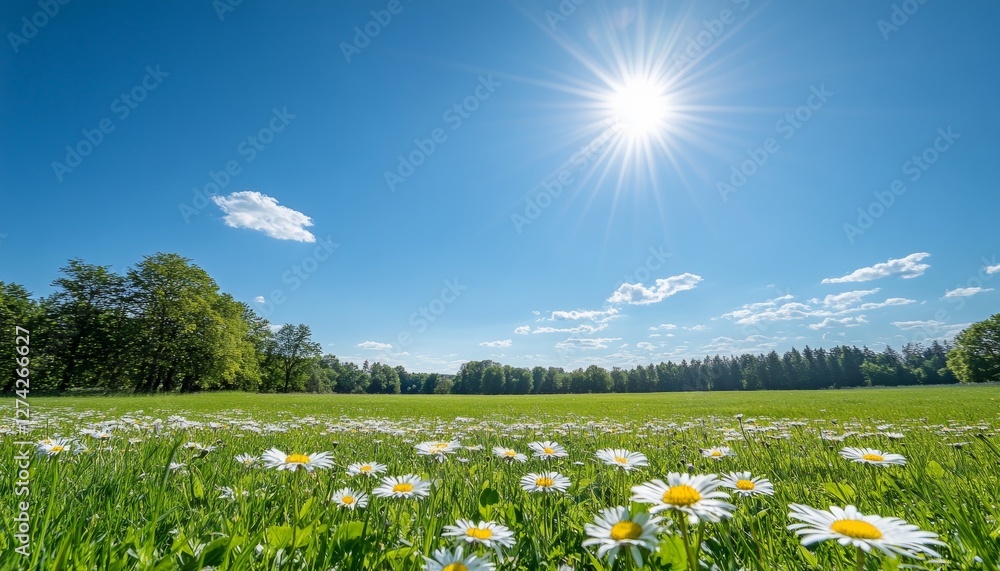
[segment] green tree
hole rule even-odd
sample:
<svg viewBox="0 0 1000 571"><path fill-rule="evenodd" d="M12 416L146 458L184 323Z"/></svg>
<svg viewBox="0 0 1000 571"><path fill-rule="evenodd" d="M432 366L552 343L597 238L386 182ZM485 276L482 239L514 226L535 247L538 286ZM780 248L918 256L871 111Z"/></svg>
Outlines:
<svg viewBox="0 0 1000 571"><path fill-rule="evenodd" d="M502 366L496 364L492 364L484 370L481 377L480 394L494 395L503 394L506 386L506 380L504 370Z"/></svg>
<svg viewBox="0 0 1000 571"><path fill-rule="evenodd" d="M947 354L947 365L961 382L979 382L1000 381L1000 312L985 320L974 324L960 333L954 340L954 348Z"/></svg>
<svg viewBox="0 0 1000 571"><path fill-rule="evenodd" d="M275 333L272 345L270 349L270 356L279 380L282 384L282 392L289 392L303 389L308 364L315 358L321 356L321 345L311 340L311 330L309 326L304 324L295 325L285 324Z"/></svg>

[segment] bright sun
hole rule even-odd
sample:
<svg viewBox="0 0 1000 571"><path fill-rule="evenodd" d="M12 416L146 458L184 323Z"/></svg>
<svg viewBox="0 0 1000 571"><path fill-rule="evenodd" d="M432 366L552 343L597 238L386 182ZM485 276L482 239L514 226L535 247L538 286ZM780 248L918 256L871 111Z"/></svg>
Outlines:
<svg viewBox="0 0 1000 571"><path fill-rule="evenodd" d="M648 79L629 79L615 87L609 98L609 106L613 119L620 125L624 132L634 137L645 138L665 128L669 102L662 87Z"/></svg>

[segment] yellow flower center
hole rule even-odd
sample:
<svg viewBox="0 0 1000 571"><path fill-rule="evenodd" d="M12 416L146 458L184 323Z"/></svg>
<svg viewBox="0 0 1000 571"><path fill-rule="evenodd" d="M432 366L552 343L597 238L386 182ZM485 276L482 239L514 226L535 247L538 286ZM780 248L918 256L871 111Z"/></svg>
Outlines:
<svg viewBox="0 0 1000 571"><path fill-rule="evenodd" d="M831 530L837 533L856 539L869 539L874 540L882 538L883 535L879 529L872 525L866 522L858 520L837 520L830 525Z"/></svg>
<svg viewBox="0 0 1000 571"><path fill-rule="evenodd" d="M442 569L442 571L468 571L468 567L464 564L460 562L456 562L445 566Z"/></svg>
<svg viewBox="0 0 1000 571"><path fill-rule="evenodd" d="M642 533L642 527L639 525L631 521L622 521L615 524L610 531L610 538L617 541L638 539Z"/></svg>
<svg viewBox="0 0 1000 571"><path fill-rule="evenodd" d="M885 458L881 455L868 453L862 456L863 459L868 461L875 462L883 462Z"/></svg>
<svg viewBox="0 0 1000 571"><path fill-rule="evenodd" d="M615 456L614 461L620 464L628 464L628 459L620 456Z"/></svg>
<svg viewBox="0 0 1000 571"><path fill-rule="evenodd" d="M466 532L467 536L477 539L482 540L486 540L492 537L493 533L490 529L476 528L468 528Z"/></svg>
<svg viewBox="0 0 1000 571"><path fill-rule="evenodd" d="M537 487L552 487L554 484L554 479L546 477L540 477L542 478L537 478L535 482Z"/></svg>
<svg viewBox="0 0 1000 571"><path fill-rule="evenodd" d="M513 450L507 450L503 452L506 457L514 457L516 456L516 452Z"/></svg>
<svg viewBox="0 0 1000 571"><path fill-rule="evenodd" d="M341 502L344 504L349 505L354 503L355 502L355 498L354 497L349 495L346 495L341 498Z"/></svg>
<svg viewBox="0 0 1000 571"><path fill-rule="evenodd" d="M369 465L364 465L359 468L359 470L362 472L370 472L372 469L373 468Z"/></svg>
<svg viewBox="0 0 1000 571"><path fill-rule="evenodd" d="M545 447L544 446L543 451L545 454L552 454L556 451L553 448L549 447Z"/></svg>
<svg viewBox="0 0 1000 571"><path fill-rule="evenodd" d="M719 450L712 450L710 455L713 457L719 457L723 456L723 452Z"/></svg>
<svg viewBox="0 0 1000 571"><path fill-rule="evenodd" d="M667 504L678 506L689 506L698 502L701 498L700 494L692 487L685 484L670 487L662 496L662 501Z"/></svg>
<svg viewBox="0 0 1000 571"><path fill-rule="evenodd" d="M398 483L393 486L393 492L401 493L405 493L412 492L414 488L413 484L407 483Z"/></svg>
<svg viewBox="0 0 1000 571"><path fill-rule="evenodd" d="M739 479L735 484L737 489L746 491L755 490L755 485L752 481L744 479Z"/></svg>
<svg viewBox="0 0 1000 571"><path fill-rule="evenodd" d="M50 448L50 452L56 453L60 453L65 451L65 446L55 445Z"/></svg>
<svg viewBox="0 0 1000 571"><path fill-rule="evenodd" d="M307 455L294 453L287 456L285 462L291 464L291 463L298 464L306 464L310 463L310 459Z"/></svg>

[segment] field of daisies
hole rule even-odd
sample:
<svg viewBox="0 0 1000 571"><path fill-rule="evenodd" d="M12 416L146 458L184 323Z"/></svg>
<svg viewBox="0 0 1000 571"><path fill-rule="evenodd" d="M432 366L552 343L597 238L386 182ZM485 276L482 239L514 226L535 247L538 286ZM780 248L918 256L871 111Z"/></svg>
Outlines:
<svg viewBox="0 0 1000 571"><path fill-rule="evenodd" d="M191 399L144 398L131 407L96 399L47 399L34 407L30 433L20 433L11 421L0 427L0 494L5 498L0 549L1 569L290 569L474 571L491 570L669 569L673 570L1000 569L1000 386L962 394L936 410L933 398L910 399L911 389L860 392L848 398L868 401L862 412L821 392L748 396L713 406L714 395L701 395L699 414L693 415L669 395L567 397L550 407L535 399L400 397L388 402L339 397L287 400L261 395ZM28 550L18 551L18 501L30 498ZM30 449L30 494L19 498L17 456Z"/></svg>

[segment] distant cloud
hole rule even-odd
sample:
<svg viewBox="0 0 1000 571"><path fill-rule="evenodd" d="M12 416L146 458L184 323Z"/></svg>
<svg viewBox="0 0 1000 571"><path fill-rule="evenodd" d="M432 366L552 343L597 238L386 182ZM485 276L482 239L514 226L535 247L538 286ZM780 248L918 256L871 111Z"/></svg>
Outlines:
<svg viewBox="0 0 1000 571"><path fill-rule="evenodd" d="M844 276L837 278L826 278L822 280L822 284L853 283L870 281L895 275L899 275L905 279L911 279L922 275L931 266L920 262L931 255L925 252L911 254L903 258L897 259L891 259L886 262L876 264L872 266L860 268Z"/></svg>
<svg viewBox="0 0 1000 571"><path fill-rule="evenodd" d="M515 327L514 333L520 335L525 335L530 334L531 330L531 326L520 326L516 328Z"/></svg>
<svg viewBox="0 0 1000 571"><path fill-rule="evenodd" d="M266 298L263 296L258 296L254 298L254 302L257 303L264 303L266 302Z"/></svg>
<svg viewBox="0 0 1000 571"><path fill-rule="evenodd" d="M830 318L888 307L914 304L916 300L904 298L888 298L879 302L862 302L865 297L880 292L878 288L870 290L860 290L829 295L822 299L813 299L806 303L790 301L794 296L786 295L767 301L745 305L739 309L721 316L731 320L740 325L756 325L761 323L814 318ZM836 322L829 321L825 326Z"/></svg>
<svg viewBox="0 0 1000 571"><path fill-rule="evenodd" d="M223 219L227 226L261 231L272 238L312 243L316 241L315 236L304 228L314 225L311 218L302 213L280 205L276 199L255 191L238 191L226 196L213 196L212 199L226 215Z"/></svg>
<svg viewBox="0 0 1000 571"><path fill-rule="evenodd" d="M898 321L892 322L892 325L904 330L923 329L929 329L936 330L946 325L944 322L933 320L921 321L918 320L914 321Z"/></svg>
<svg viewBox="0 0 1000 571"><path fill-rule="evenodd" d="M838 325L846 327L854 327L869 323L865 315L860 315L855 317L835 318L826 318L821 322L808 325L808 328L814 330L818 330Z"/></svg>
<svg viewBox="0 0 1000 571"><path fill-rule="evenodd" d="M685 327L684 329L691 331L698 332L705 331L709 329L708 326L702 324L698 324L690 327Z"/></svg>
<svg viewBox="0 0 1000 571"><path fill-rule="evenodd" d="M479 345L482 346L494 348L508 348L512 346L512 339L505 339L507 340L488 341L480 342Z"/></svg>
<svg viewBox="0 0 1000 571"><path fill-rule="evenodd" d="M648 287L641 283L630 284L624 283L608 298L607 302L617 304L644 305L657 303L677 293L693 289L702 281L702 277L691 273L685 273L680 275L655 280L654 286Z"/></svg>
<svg viewBox="0 0 1000 571"><path fill-rule="evenodd" d="M643 342L636 343L636 348L644 350L651 351L657 347L652 343L643 341Z"/></svg>
<svg viewBox="0 0 1000 571"><path fill-rule="evenodd" d="M606 310L582 310L560 311L553 311L549 319L555 321L566 320L579 320L584 319L599 322L607 321L618 317L619 311L615 308L610 308Z"/></svg>
<svg viewBox="0 0 1000 571"><path fill-rule="evenodd" d="M388 343L384 343L373 341L365 341L357 344L356 346L363 349L374 350L382 350L382 351L391 349L392 345Z"/></svg>
<svg viewBox="0 0 1000 571"><path fill-rule="evenodd" d="M1000 273L1000 264L996 264L998 265L987 266L984 268L986 273L990 275L997 273Z"/></svg>
<svg viewBox="0 0 1000 571"><path fill-rule="evenodd" d="M665 323L658 326L649 327L649 331L664 330L673 330L677 328L676 324Z"/></svg>
<svg viewBox="0 0 1000 571"><path fill-rule="evenodd" d="M569 338L564 341L557 343L555 347L560 350L583 349L583 350L604 349L608 348L609 343L622 340L619 338Z"/></svg>
<svg viewBox="0 0 1000 571"><path fill-rule="evenodd" d="M607 323L601 323L597 325L583 324L574 327L568 328L540 327L536 327L532 333L536 334L553 333L595 333L603 330L607 328L609 324Z"/></svg>
<svg viewBox="0 0 1000 571"><path fill-rule="evenodd" d="M946 292L944 297L949 299L963 297L968 297L982 293L993 291L995 290L992 288L984 288L976 286L978 287L958 288L946 291Z"/></svg>

